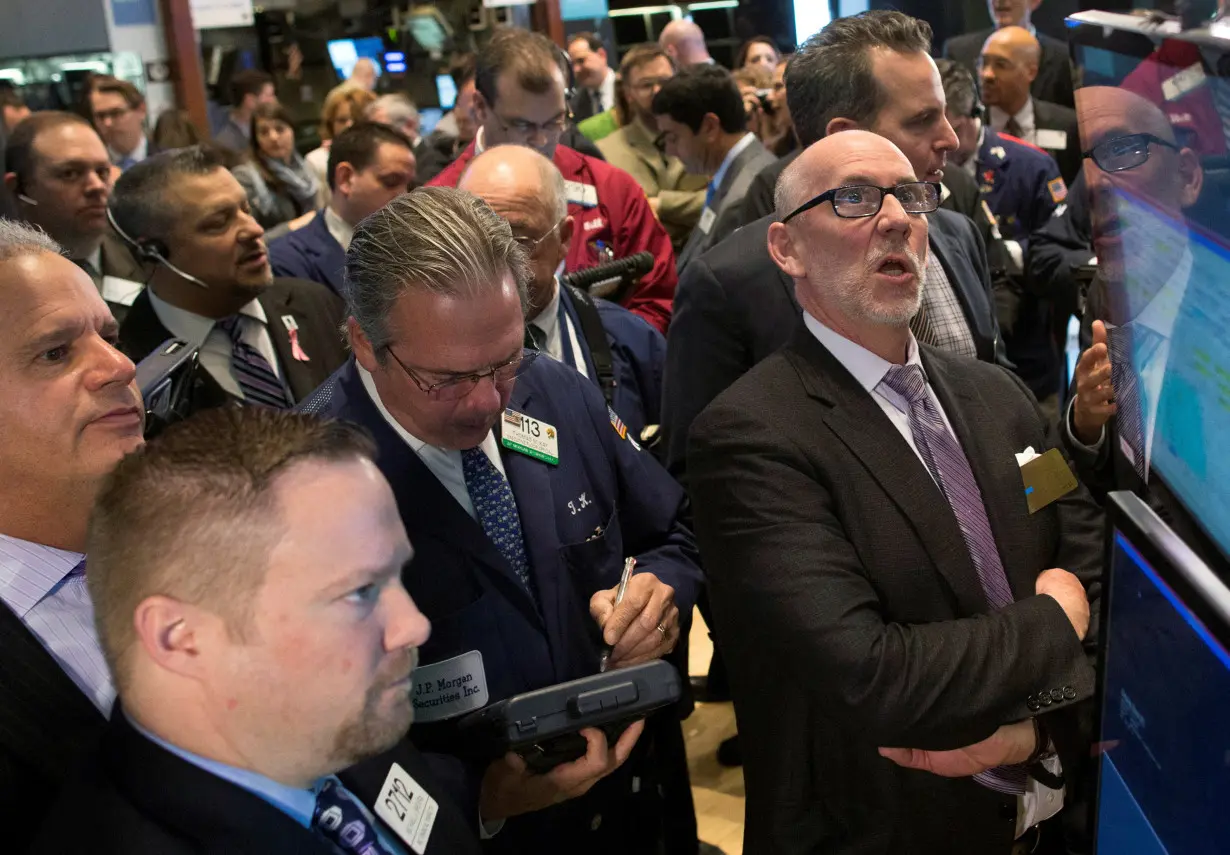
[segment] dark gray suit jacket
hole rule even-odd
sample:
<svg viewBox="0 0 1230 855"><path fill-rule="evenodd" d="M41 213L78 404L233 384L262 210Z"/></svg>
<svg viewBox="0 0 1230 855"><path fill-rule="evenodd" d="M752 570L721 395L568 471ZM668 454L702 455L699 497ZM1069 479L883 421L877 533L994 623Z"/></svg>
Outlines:
<svg viewBox="0 0 1230 855"><path fill-rule="evenodd" d="M1038 31L1036 35L1041 47L1041 55L1038 74L1031 86L1031 93L1035 98L1074 108L1074 90L1072 70L1067 43ZM964 65L977 76L977 64L985 41L995 30L988 29L949 38L944 44L942 55Z"/></svg>
<svg viewBox="0 0 1230 855"><path fill-rule="evenodd" d="M1015 829L1016 797L999 795L966 778L949 779L901 768L877 755L880 745L952 750L987 738L998 726L1032 717L1038 692L1066 699L1046 704L1044 716L1069 774L1080 769L1084 734L1079 720L1094 689L1094 625L1083 646L1057 601L1034 593L1038 573L1057 566L1079 575L1095 604L1100 590L1101 515L1083 487L1031 516L1014 452L1055 447L1027 388L1008 370L922 347L922 364L974 471L1015 602L991 614L955 516L922 463L871 396L800 322L790 343L739 380L696 419L688 451L690 486L716 621L721 628L743 749L747 797L745 851L781 855L927 855L948 853L1009 854Z"/></svg>
<svg viewBox="0 0 1230 855"><path fill-rule="evenodd" d="M1082 166L1082 150L1076 112L1070 107L1046 101L1034 97L1035 125L1037 129L1059 131L1066 135L1066 147L1060 148L1042 147L1055 158L1062 176L1069 187L1075 182Z"/></svg>
<svg viewBox="0 0 1230 855"><path fill-rule="evenodd" d="M775 163L777 159L758 139L753 138L752 142L732 161L708 206L716 216L706 232L699 225L695 228L678 257L677 270L682 271L688 263L733 232L741 224L741 207L753 181L761 171ZM702 224L705 218L702 212Z"/></svg>

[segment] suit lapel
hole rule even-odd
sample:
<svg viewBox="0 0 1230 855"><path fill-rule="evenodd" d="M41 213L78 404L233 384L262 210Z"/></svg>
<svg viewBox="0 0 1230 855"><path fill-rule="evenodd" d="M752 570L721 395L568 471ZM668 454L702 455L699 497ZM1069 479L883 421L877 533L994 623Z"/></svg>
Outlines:
<svg viewBox="0 0 1230 855"><path fill-rule="evenodd" d="M822 418L840 441L852 452L913 528L938 571L947 581L963 614L984 613L987 606L974 566L962 539L959 527L946 499L916 455L870 395L826 348L800 324L787 352L809 395L828 405Z"/></svg>
<svg viewBox="0 0 1230 855"><path fill-rule="evenodd" d="M308 251L315 257L315 266L324 272L327 285L340 295L343 293L345 253L340 244L329 230L323 208L308 228L314 230L314 238L307 243ZM341 267L336 263L341 260Z"/></svg>
<svg viewBox="0 0 1230 855"><path fill-rule="evenodd" d="M1015 453L1025 449L1014 449L1004 440L1002 432L985 428L997 423L996 414L986 402L976 386L952 376L950 372L951 362L938 356L935 350L921 345L920 350L929 381L946 414L978 484L994 539L1015 600L1033 596L1037 569L1016 563L1019 556L1029 555L1027 519L1028 511L1024 496L1024 487Z"/></svg>
<svg viewBox="0 0 1230 855"><path fill-rule="evenodd" d="M281 368L282 375L290 389L295 402L302 401L314 391L319 384L317 373L313 368L312 357L313 343L305 326L305 313L295 306L294 289L276 284L258 298L260 304L266 315L267 329ZM296 358L291 343L287 317L300 326L298 332L301 354L308 356L306 362Z"/></svg>
<svg viewBox="0 0 1230 855"><path fill-rule="evenodd" d="M57 780L78 763L84 748L94 741L105 722L104 718L36 638L7 606L0 602L0 712L0 745L49 780Z"/></svg>

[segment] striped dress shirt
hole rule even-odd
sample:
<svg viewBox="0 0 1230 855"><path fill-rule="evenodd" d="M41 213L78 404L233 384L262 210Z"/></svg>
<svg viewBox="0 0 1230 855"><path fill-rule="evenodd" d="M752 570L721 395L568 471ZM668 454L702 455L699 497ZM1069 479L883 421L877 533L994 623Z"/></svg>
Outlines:
<svg viewBox="0 0 1230 855"><path fill-rule="evenodd" d="M0 534L0 599L36 637L67 674L104 716L108 718L115 696L115 689L97 637L93 607L88 594L84 572L78 568L86 557L79 553L58 549Z"/></svg>

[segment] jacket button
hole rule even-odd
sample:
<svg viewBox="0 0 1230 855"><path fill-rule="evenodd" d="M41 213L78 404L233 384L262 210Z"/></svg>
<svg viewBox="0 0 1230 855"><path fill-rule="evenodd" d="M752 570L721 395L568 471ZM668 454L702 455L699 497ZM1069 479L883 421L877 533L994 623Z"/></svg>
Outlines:
<svg viewBox="0 0 1230 855"><path fill-rule="evenodd" d="M1062 690L1063 697L1068 700L1072 700L1076 699L1077 695L1076 691L1073 687L1069 686L1065 686Z"/></svg>
<svg viewBox="0 0 1230 855"><path fill-rule="evenodd" d="M598 831L602 823L602 818L601 814L596 814L593 818L591 822L591 831Z"/></svg>
<svg viewBox="0 0 1230 855"><path fill-rule="evenodd" d="M1051 699L1056 703L1060 703L1066 698L1063 690L1058 688L1051 690L1050 695Z"/></svg>
<svg viewBox="0 0 1230 855"><path fill-rule="evenodd" d="M1029 710L1035 712L1040 709L1040 705L1038 701L1034 696L1030 696L1027 700L1026 703Z"/></svg>
<svg viewBox="0 0 1230 855"><path fill-rule="evenodd" d="M1049 693L1044 692L1040 694L1038 699L1043 707L1048 707L1052 705L1053 701Z"/></svg>

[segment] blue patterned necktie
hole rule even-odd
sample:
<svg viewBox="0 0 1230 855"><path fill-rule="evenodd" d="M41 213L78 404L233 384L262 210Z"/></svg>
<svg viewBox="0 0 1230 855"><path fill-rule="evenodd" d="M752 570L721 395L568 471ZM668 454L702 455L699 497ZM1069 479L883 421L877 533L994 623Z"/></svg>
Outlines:
<svg viewBox="0 0 1230 855"><path fill-rule="evenodd" d="M247 403L278 409L285 409L293 405L284 385L267 361L258 350L243 340L242 335L243 326L237 314L217 322L217 326L228 334L232 342L232 371Z"/></svg>
<svg viewBox="0 0 1230 855"><path fill-rule="evenodd" d="M334 779L328 779L318 795L312 821L312 829L347 855L392 855L389 849L381 845L377 831L351 796Z"/></svg>
<svg viewBox="0 0 1230 855"><path fill-rule="evenodd" d="M1134 351L1143 344L1151 354L1159 337L1151 335L1145 327L1130 323L1125 325L1107 329L1107 342L1112 374L1112 385L1118 410L1115 418L1119 436L1132 450L1133 458L1130 462L1137 475L1143 483L1148 483L1148 471L1146 467L1145 430L1144 410L1142 405L1140 384L1135 365L1145 365L1145 358L1134 361Z"/></svg>
<svg viewBox="0 0 1230 855"><path fill-rule="evenodd" d="M881 382L909 403L908 418L914 442L927 468L945 496L957 520L964 543L975 567L981 587L992 610L1002 609L1015 601L997 549L981 493L962 448L946 427L941 415L927 393L926 379L919 365L894 365ZM1019 795L1025 791L1026 773L1019 765L992 768L973 777L977 782L998 792Z"/></svg>
<svg viewBox="0 0 1230 855"><path fill-rule="evenodd" d="M465 484L483 530L512 567L526 589L533 595L529 573L529 565L515 499L508 481L493 464L480 446L461 451Z"/></svg>

